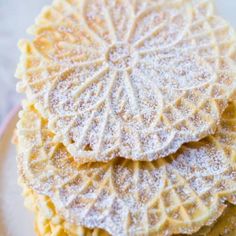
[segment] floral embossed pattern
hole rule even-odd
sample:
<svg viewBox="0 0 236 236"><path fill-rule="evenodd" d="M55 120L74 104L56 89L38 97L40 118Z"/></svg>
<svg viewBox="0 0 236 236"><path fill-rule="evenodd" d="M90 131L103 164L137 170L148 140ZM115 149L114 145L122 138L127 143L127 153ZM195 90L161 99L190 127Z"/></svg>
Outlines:
<svg viewBox="0 0 236 236"><path fill-rule="evenodd" d="M61 217L56 210L50 198L45 196L40 195L23 185L24 190L24 194L25 204L29 210L33 211L36 217L35 218L36 231L38 234L38 236L42 236L46 233L54 234L61 231L67 236L83 235L90 236L110 236L107 232L97 229L90 230L84 227L79 226L70 224ZM230 236L234 235L236 231L235 227L236 225L236 205L233 205L228 206L223 215L219 218L215 224L208 226L204 227L199 231L191 235L193 236L216 236L214 235ZM180 236L185 236L181 234ZM60 218L60 220L57 219Z"/></svg>
<svg viewBox="0 0 236 236"><path fill-rule="evenodd" d="M228 107L215 135L198 142L185 145L173 155L154 161L143 162L117 158L107 163L96 162L79 165L62 144L55 142L53 133L48 130L48 122L42 118L32 105L26 105L20 116L20 121L18 125L18 167L21 180L28 186L39 193L50 197L60 213L66 220L75 224L90 228L98 228L106 230L109 234L122 236L129 235L171 235L181 233L193 233L205 225L209 225L221 215L226 207L226 201L236 204L235 194L236 190L235 147L235 131L236 101Z"/></svg>
<svg viewBox="0 0 236 236"><path fill-rule="evenodd" d="M21 80L18 85L19 90L25 92L30 100L34 102L41 114L49 120L49 129L56 134L55 139L63 143L78 162L107 161L119 156L134 160L153 160L172 154L184 143L197 140L213 133L231 95L235 89L235 69L233 60L235 59L235 34L226 22L214 14L210 1L171 0L141 1L115 0L56 0L51 6L44 9L31 30L35 37L33 41L21 41L19 45L23 54L16 74Z"/></svg>

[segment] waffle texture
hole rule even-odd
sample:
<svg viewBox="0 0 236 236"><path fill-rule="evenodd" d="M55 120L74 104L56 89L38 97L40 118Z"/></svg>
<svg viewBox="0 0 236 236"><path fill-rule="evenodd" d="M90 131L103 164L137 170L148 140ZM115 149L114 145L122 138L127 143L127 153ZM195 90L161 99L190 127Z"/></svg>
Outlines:
<svg viewBox="0 0 236 236"><path fill-rule="evenodd" d="M203 0L106 0L55 0L51 6L45 7L30 30L34 37L33 41L23 40L18 43L22 53L16 75L20 80L17 90L26 93L28 100L34 102L41 115L49 121L49 129L55 133L57 141L63 143L70 153L79 163L97 161L106 162L120 156L128 159L150 161L172 154L184 143L198 140L214 132L222 114L235 90L235 45L236 39L234 30L221 18L215 15L211 1Z"/></svg>
<svg viewBox="0 0 236 236"><path fill-rule="evenodd" d="M109 234L104 231L97 229L92 230L81 227L67 223L63 218L59 216L50 198L43 196L41 196L28 188L24 186L24 190L23 194L26 207L34 213L35 217L35 229L38 236L94 236L109 236ZM201 230L191 236L234 236L236 233L236 206L229 205L222 216L215 222L211 226L203 227ZM180 236L185 236L183 235L177 235Z"/></svg>
<svg viewBox="0 0 236 236"><path fill-rule="evenodd" d="M85 236L83 235L90 236L109 236L109 234L102 230L96 229L91 230L91 229L86 228L74 225L67 222L58 214L55 207L49 197L44 196L38 194L32 190L28 188L22 183L20 184L23 188L23 194L25 207L34 213L35 221L34 219L35 231L38 236Z"/></svg>
<svg viewBox="0 0 236 236"><path fill-rule="evenodd" d="M141 162L118 158L106 163L92 163L79 165L69 153L63 145L54 140L54 134L48 130L48 123L31 104L26 104L20 115L17 132L18 142L18 165L19 173L24 182L34 190L50 197L62 216L69 221L75 224L91 228L101 228L113 235L146 234L169 235L180 233L193 233L199 230L202 226L210 224L221 215L226 206L225 201L236 204L235 137L236 102L232 102L225 112L216 134L196 143L185 145L175 154L163 159L150 162Z"/></svg>
<svg viewBox="0 0 236 236"><path fill-rule="evenodd" d="M231 26L215 13L212 1L208 0L54 0L50 6L44 8L34 24L29 30L34 36L33 40L20 40L21 57L16 74L19 79L17 89L27 95L27 100L23 102L16 131L17 159L20 182L23 186L26 205L35 213L35 230L39 236L106 236L110 235L119 236L135 235L166 236L188 234L200 236L214 236L218 233L227 236L235 233L236 175L236 35Z"/></svg>

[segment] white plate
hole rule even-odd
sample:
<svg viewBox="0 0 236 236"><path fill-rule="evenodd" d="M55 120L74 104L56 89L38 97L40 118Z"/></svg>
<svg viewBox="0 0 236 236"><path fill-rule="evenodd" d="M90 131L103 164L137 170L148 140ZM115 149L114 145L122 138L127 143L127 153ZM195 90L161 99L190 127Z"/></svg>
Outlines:
<svg viewBox="0 0 236 236"><path fill-rule="evenodd" d="M15 156L15 149L11 142L12 135L16 124L17 119L16 110L14 110L9 116L7 120L0 130L0 236L33 236L33 218L32 214L27 211L23 206L23 200L21 196L21 190L17 183L17 176ZM215 0L218 12L226 19L231 22L231 24L236 28L236 0Z"/></svg>

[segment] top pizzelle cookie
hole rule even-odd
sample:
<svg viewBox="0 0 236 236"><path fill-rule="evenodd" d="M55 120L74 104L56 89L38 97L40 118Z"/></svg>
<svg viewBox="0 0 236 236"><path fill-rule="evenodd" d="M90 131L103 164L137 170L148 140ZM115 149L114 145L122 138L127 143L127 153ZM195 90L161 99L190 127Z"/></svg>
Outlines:
<svg viewBox="0 0 236 236"><path fill-rule="evenodd" d="M22 55L16 74L21 80L18 84L18 90L27 94L28 99L34 102L42 115L49 120L49 127L56 135L56 139L64 144L77 162L108 161L118 156L135 160L154 160L168 155L174 152L184 143L197 140L213 133L228 102L235 89L235 32L224 20L214 15L211 2L207 1L181 0L148 0L137 1L125 0L56 0L51 6L44 9L31 30L35 37L33 41L22 40L19 44Z"/></svg>

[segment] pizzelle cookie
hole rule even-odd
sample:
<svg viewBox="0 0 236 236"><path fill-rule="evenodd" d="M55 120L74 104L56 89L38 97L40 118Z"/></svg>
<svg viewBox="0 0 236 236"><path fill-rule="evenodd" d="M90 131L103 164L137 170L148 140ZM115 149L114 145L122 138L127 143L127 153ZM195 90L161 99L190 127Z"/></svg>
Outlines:
<svg viewBox="0 0 236 236"><path fill-rule="evenodd" d="M223 215L218 219L216 223L209 227L205 227L195 234L192 236L235 236L236 234L236 206L234 205L229 205Z"/></svg>
<svg viewBox="0 0 236 236"><path fill-rule="evenodd" d="M38 236L80 236L84 235L89 236L110 236L107 232L97 229L90 230L86 228L70 224L57 214L58 213L49 197L41 196L28 188L24 186L24 190L23 197L24 195L25 206L34 213L35 217L35 226L36 232ZM203 228L191 236L234 236L236 232L236 206L229 205L222 216L216 222L209 226ZM177 235L180 236L185 236L183 235Z"/></svg>
<svg viewBox="0 0 236 236"><path fill-rule="evenodd" d="M42 116L49 120L48 129L54 133L55 142L63 143L72 156L80 163L98 161L106 162L120 156L127 159L149 161L164 157L176 151L184 143L198 140L214 132L222 114L235 90L235 32L224 20L214 14L211 1L177 0L80 0L55 0L52 5L44 9L31 29L34 36L34 41L22 40L19 44L22 54L16 75L21 79L18 85L18 90L27 94L27 98L34 103Z"/></svg>
<svg viewBox="0 0 236 236"><path fill-rule="evenodd" d="M151 162L143 162L117 158L107 163L90 163L79 165L68 152L63 144L55 142L54 135L48 128L48 123L38 112L33 105L25 104L23 110L20 114L20 120L17 127L18 151L18 167L20 176L26 185L41 194L49 196L61 215L68 221L74 224L90 228L101 228L113 235L166 235L197 232L203 225L209 225L221 215L226 206L225 201L236 204L235 140L236 102L232 102L224 114L216 134L196 143L191 143L183 146L173 155Z"/></svg>
<svg viewBox="0 0 236 236"><path fill-rule="evenodd" d="M35 214L35 231L38 236L85 236L83 235L90 236L109 236L109 234L102 230L98 229L90 229L71 224L65 221L58 213L50 199L50 198L36 193L30 189L26 187L23 183L20 183L24 190L23 193L24 201L24 205Z"/></svg>

